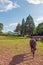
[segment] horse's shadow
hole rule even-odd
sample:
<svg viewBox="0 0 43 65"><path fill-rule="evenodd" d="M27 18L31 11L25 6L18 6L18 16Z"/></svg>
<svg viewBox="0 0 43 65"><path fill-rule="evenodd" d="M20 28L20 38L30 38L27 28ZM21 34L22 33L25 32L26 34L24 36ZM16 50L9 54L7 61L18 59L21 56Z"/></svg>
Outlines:
<svg viewBox="0 0 43 65"><path fill-rule="evenodd" d="M20 54L21 55L17 55L13 57L11 63L10 61L9 65L15 65L27 60L29 59L27 59L25 60L23 59L27 57L26 54ZM29 54L27 52L27 54L27 55Z"/></svg>

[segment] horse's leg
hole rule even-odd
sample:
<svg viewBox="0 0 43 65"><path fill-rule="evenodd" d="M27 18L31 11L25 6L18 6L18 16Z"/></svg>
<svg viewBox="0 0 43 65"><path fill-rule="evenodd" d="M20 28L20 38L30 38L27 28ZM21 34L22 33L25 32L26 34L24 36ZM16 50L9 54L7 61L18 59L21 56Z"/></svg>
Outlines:
<svg viewBox="0 0 43 65"><path fill-rule="evenodd" d="M34 57L35 51L31 46L31 51L34 59Z"/></svg>
<svg viewBox="0 0 43 65"><path fill-rule="evenodd" d="M34 59L36 48L35 46L35 48L31 47L31 51Z"/></svg>
<svg viewBox="0 0 43 65"><path fill-rule="evenodd" d="M34 57L35 51L33 49L33 59Z"/></svg>

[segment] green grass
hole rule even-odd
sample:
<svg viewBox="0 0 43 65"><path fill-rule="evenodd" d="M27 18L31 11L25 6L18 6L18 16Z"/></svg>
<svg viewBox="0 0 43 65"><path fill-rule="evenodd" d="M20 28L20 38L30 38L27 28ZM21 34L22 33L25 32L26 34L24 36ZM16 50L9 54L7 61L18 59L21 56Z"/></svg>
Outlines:
<svg viewBox="0 0 43 65"><path fill-rule="evenodd" d="M0 36L0 51L5 51L7 49L10 51L15 51L15 55L16 54L20 53L18 54L25 52L24 50L27 50L29 45L29 40L30 39L21 37L17 38L16 36L16 38L12 36Z"/></svg>
<svg viewBox="0 0 43 65"><path fill-rule="evenodd" d="M37 51L40 53L38 54L43 54L43 41L38 41L37 44Z"/></svg>
<svg viewBox="0 0 43 65"><path fill-rule="evenodd" d="M29 49L30 51L29 40L31 39L27 38L19 37L18 39L16 36L16 38L13 36L0 36L0 51L3 51L7 49L10 51L15 51L15 55L16 54L20 53L18 54L28 52ZM37 49L38 55L39 53L43 54L43 42L39 41L37 43Z"/></svg>

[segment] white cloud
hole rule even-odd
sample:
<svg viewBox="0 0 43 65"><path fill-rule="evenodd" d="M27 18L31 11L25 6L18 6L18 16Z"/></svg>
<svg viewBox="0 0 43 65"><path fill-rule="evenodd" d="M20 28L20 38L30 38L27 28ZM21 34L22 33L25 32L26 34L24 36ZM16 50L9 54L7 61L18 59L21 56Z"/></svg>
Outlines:
<svg viewBox="0 0 43 65"><path fill-rule="evenodd" d="M13 10L12 9L20 7L21 6L16 3L18 2L14 2L10 0L0 0L0 12L5 12L9 10Z"/></svg>
<svg viewBox="0 0 43 65"><path fill-rule="evenodd" d="M16 23L11 23L7 25L4 25L3 33L4 32L13 31L16 27L18 23L19 22L14 22Z"/></svg>
<svg viewBox="0 0 43 65"><path fill-rule="evenodd" d="M18 23L12 23L8 25L11 27L16 27Z"/></svg>
<svg viewBox="0 0 43 65"><path fill-rule="evenodd" d="M43 0L25 0L29 3L36 4L43 4Z"/></svg>
<svg viewBox="0 0 43 65"><path fill-rule="evenodd" d="M43 17L39 17L35 20L41 22L43 21Z"/></svg>
<svg viewBox="0 0 43 65"><path fill-rule="evenodd" d="M43 16L39 17L35 20L35 23L36 27L39 23L43 22Z"/></svg>
<svg viewBox="0 0 43 65"><path fill-rule="evenodd" d="M18 23L11 23L8 25L4 25L5 28L14 27L16 27Z"/></svg>
<svg viewBox="0 0 43 65"><path fill-rule="evenodd" d="M10 27L8 25L4 25L5 29L6 28Z"/></svg>

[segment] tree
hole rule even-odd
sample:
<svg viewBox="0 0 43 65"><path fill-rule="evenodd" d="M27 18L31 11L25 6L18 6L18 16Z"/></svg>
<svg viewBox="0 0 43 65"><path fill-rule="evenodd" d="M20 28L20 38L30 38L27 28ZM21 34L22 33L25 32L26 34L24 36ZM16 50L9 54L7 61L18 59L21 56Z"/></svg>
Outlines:
<svg viewBox="0 0 43 65"><path fill-rule="evenodd" d="M26 34L30 34L29 35L33 34L35 26L34 21L31 15L29 15L26 19L26 24L25 22L26 28Z"/></svg>
<svg viewBox="0 0 43 65"><path fill-rule="evenodd" d="M39 35L43 35L43 22L39 24L36 29L36 34Z"/></svg>
<svg viewBox="0 0 43 65"><path fill-rule="evenodd" d="M3 28L3 24L1 22L0 24L0 33L2 33Z"/></svg>
<svg viewBox="0 0 43 65"><path fill-rule="evenodd" d="M26 20L22 19L21 30L21 35L24 36L25 34L25 21Z"/></svg>
<svg viewBox="0 0 43 65"><path fill-rule="evenodd" d="M18 26L17 24L15 31L16 32L19 34L20 34L21 26L18 22Z"/></svg>

